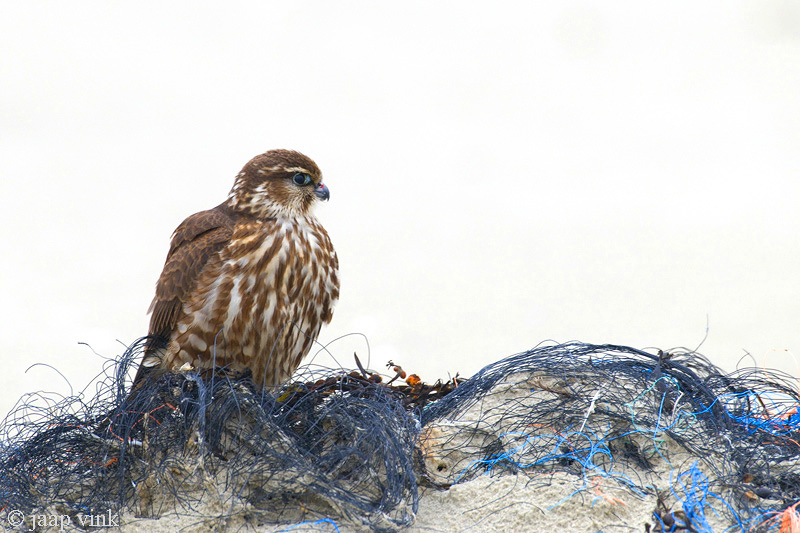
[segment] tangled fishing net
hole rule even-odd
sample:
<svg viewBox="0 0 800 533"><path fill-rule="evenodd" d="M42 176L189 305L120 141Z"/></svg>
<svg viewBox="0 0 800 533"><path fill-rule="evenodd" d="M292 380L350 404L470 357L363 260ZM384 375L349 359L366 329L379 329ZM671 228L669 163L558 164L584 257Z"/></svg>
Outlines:
<svg viewBox="0 0 800 533"><path fill-rule="evenodd" d="M127 369L141 354L142 342L130 347L101 378L93 397L25 398L0 426L0 517L8 527L11 511L30 516L67 515L70 528L84 528L85 517L116 513L130 528L170 514L213 529L255 529L270 526L283 530L413 530L429 504L459 497L466 485L478 486L486 497L471 507L491 511L495 520L517 530L545 515L574 520L574 515L604 508L573 531L800 531L800 397L797 380L772 370L748 369L726 374L696 353L650 353L628 347L574 343L541 346L491 364L469 379L452 378L429 385L392 364L386 376L360 366L356 371L305 366L277 392L256 390L246 376L200 375L192 371L164 374L131 393ZM454 514L439 510L440 523L426 530L455 531L472 527L468 513ZM31 529L31 520L16 524L21 531ZM647 507L643 515L635 513L637 503Z"/></svg>

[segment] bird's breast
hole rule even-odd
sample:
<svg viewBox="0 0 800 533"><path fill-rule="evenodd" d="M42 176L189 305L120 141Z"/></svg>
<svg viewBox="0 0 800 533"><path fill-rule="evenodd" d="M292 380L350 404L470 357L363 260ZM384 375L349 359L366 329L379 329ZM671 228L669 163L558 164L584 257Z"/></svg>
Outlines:
<svg viewBox="0 0 800 533"><path fill-rule="evenodd" d="M230 242L220 251L218 260L212 261L204 270L191 300L184 305L185 314L173 336L170 349L181 363L221 366L230 364L237 368L249 368L260 382L279 382L289 376L309 351L323 324L331 320L333 306L339 297L338 261L327 233L315 220L298 222L294 221L273 220L262 223L250 222L236 225Z"/></svg>
<svg viewBox="0 0 800 533"><path fill-rule="evenodd" d="M291 323L314 328L319 321L330 321L330 310L338 297L338 266L336 256L327 234L316 221L291 221L279 219L262 223L254 222L237 225L229 245L221 251L221 271L214 295L209 295L208 301L215 326L238 337L284 328ZM221 301L226 305L214 305Z"/></svg>

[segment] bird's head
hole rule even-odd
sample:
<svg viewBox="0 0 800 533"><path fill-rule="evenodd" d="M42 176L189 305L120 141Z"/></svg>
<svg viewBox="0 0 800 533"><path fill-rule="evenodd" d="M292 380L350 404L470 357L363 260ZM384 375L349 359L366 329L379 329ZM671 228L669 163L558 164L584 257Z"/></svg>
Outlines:
<svg viewBox="0 0 800 533"><path fill-rule="evenodd" d="M317 201L329 199L329 190L323 183L320 169L310 158L296 151L279 149L270 151L252 158L237 176L226 203L232 210L260 218L305 216L309 214Z"/></svg>

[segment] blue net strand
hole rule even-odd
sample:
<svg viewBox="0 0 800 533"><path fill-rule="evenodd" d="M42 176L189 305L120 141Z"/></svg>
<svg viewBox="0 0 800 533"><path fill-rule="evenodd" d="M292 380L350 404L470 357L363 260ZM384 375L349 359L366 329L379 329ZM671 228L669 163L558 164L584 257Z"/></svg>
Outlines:
<svg viewBox="0 0 800 533"><path fill-rule="evenodd" d="M246 375L220 372L162 373L132 389L128 376L140 358L146 338L136 342L95 380L93 395L83 392L64 397L35 393L23 397L0 425L0 521L13 509L33 513L53 509L76 517L111 509L145 520L175 513L216 520L238 514L251 526L278 524L285 530L337 531L346 524L377 531L397 531L413 526L421 496L484 476L491 480L514 475L524 484L546 483L553 474L568 476L575 484L562 500L544 507L553 512L570 498L584 498L592 505L616 500L599 491L600 481L633 497L658 500L649 523L652 531L712 531L712 523L726 522L730 531L767 531L773 526L765 520L800 500L800 399L797 380L775 371L749 368L726 374L698 354L687 351L653 353L625 346L579 343L543 344L490 364L467 380L411 385L371 371L305 366L278 390L257 390ZM671 484L664 485L663 468L671 470ZM210 511L208 500L220 503Z"/></svg>

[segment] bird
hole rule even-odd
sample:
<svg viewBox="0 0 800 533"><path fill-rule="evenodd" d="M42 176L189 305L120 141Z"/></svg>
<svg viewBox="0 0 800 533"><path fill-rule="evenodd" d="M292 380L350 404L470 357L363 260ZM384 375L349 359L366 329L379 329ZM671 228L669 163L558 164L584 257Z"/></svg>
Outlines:
<svg viewBox="0 0 800 533"><path fill-rule="evenodd" d="M317 339L322 325L330 323L340 288L338 258L328 234L314 214L316 205L331 198L316 162L295 150L275 149L256 156L247 163L236 177L227 198L219 206L190 215L174 231L163 270L156 284L155 296L148 311L151 315L148 338L133 387L166 371L194 370L213 373L219 368L249 376L254 384L264 389L277 387L290 378Z"/></svg>

